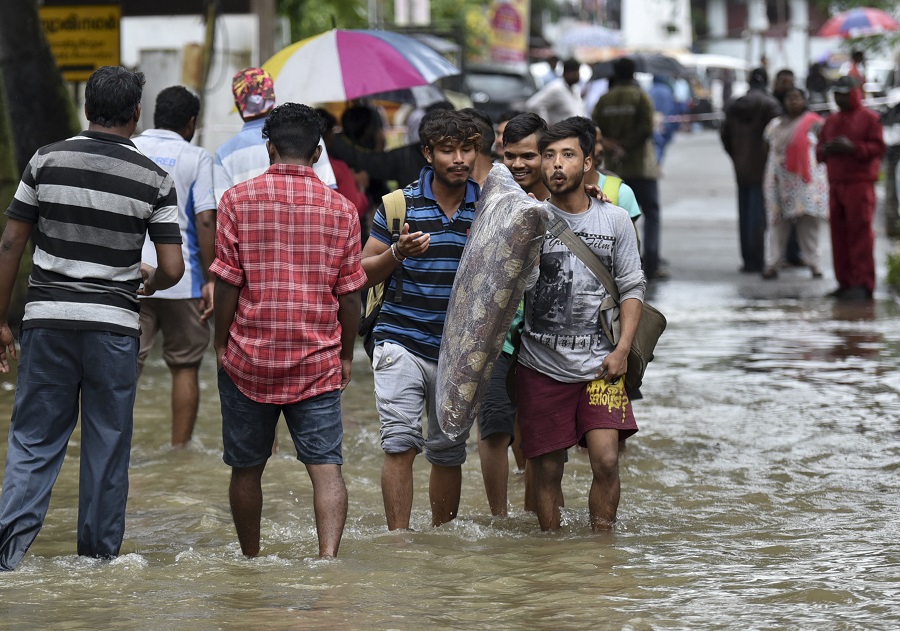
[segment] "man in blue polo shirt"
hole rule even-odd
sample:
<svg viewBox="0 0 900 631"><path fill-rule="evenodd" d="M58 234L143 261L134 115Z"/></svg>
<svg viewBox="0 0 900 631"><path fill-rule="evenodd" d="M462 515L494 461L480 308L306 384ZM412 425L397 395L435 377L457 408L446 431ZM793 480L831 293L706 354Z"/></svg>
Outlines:
<svg viewBox="0 0 900 631"><path fill-rule="evenodd" d="M148 129L132 140L138 149L171 175L175 183L178 201L178 221L182 237L182 253L185 265L185 274L175 286L142 300L140 321L141 331L139 363L142 368L160 331L163 337L162 356L172 375L172 447L184 447L191 439L197 417L199 402L199 369L209 343L210 329L208 321L213 309L213 280L205 273L215 258L216 205L213 193L212 157L206 150L190 143L195 131L200 107L200 99L183 86L171 86L158 93L154 115L154 129ZM156 266L155 248L149 238L144 243L142 261Z"/></svg>
<svg viewBox="0 0 900 631"><path fill-rule="evenodd" d="M389 278L384 305L374 331L375 345L373 360L376 402L381 424L381 442L385 457L382 474L382 487L388 530L409 529L413 498L413 462L422 449L432 466L429 489L433 527L454 519L459 507L461 484L461 465L465 461L467 432L453 441L440 431L434 407L438 353L452 285L472 221L480 191L478 184L470 177L483 139L474 118L465 113L441 110L427 114L420 125L420 138L428 165L422 169L419 180L405 188L406 220L398 241L394 243L383 205L378 208L370 237L361 256L370 287ZM427 404L427 433L423 438L422 419Z"/></svg>

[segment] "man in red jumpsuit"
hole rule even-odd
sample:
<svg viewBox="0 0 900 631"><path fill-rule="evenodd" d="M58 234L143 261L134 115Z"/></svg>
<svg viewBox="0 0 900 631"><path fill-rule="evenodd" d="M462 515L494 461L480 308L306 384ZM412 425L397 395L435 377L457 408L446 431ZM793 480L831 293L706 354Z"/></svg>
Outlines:
<svg viewBox="0 0 900 631"><path fill-rule="evenodd" d="M878 177L881 159L886 149L878 115L862 106L862 92L851 77L841 77L833 87L835 100L840 110L827 118L820 135L817 150L818 160L826 164L830 189L830 219L834 270L839 287L829 295L844 300L871 300L875 282L874 241L873 220L875 209L875 195L874 184Z"/></svg>

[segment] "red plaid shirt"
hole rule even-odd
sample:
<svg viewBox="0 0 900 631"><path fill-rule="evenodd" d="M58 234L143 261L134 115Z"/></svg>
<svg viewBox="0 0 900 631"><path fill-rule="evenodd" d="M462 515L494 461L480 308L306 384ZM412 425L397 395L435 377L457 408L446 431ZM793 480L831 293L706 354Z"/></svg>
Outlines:
<svg viewBox="0 0 900 631"><path fill-rule="evenodd" d="M339 296L360 290L367 279L360 263L360 228L356 210L345 198L322 183L309 167L276 163L261 175L229 189L219 203L217 220L216 257L209 272L241 290L222 365L239 389L254 401L273 404L294 403L341 387L341 327L337 318Z"/></svg>

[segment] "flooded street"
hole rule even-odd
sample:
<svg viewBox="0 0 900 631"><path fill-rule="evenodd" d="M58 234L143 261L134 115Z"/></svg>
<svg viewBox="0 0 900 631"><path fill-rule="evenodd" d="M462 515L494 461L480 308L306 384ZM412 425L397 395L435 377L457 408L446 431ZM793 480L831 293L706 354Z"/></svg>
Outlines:
<svg viewBox="0 0 900 631"><path fill-rule="evenodd" d="M359 347L353 382L344 395L344 473L351 505L338 561L318 561L309 477L287 449L271 459L264 478L262 558L242 558L228 508L229 469L222 463L219 411L212 351L202 370L201 410L193 446L181 451L169 450L169 374L157 352L139 385L131 466L131 487L122 557L107 563L75 556L79 432L74 434L45 526L17 573L0 574L0 630L35 629L468 629L896 629L900 599L900 306L883 286L886 242L880 235L877 252L879 287L873 304L840 304L822 296L835 286L826 229L823 233L825 279L811 281L808 270L787 270L776 282L738 273L737 214L731 166L713 132L677 136L669 152L662 188L662 256L668 260L673 279L655 284L648 299L670 319L634 410L640 428L622 460L622 499L615 533L595 536L588 526L587 497L591 477L586 455L570 450L564 481L566 527L560 535L541 534L535 516L522 510L522 478L511 474L509 518L490 517L473 437L464 469L460 518L438 530L430 527L427 462L417 459L412 533L387 533L380 488L381 456L370 372ZM0 459L4 459L15 374L0 379Z"/></svg>

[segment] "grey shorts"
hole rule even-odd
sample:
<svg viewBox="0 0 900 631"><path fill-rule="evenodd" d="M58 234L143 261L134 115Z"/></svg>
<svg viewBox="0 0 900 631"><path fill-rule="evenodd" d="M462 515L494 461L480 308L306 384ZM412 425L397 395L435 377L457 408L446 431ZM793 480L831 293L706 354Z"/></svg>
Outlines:
<svg viewBox="0 0 900 631"><path fill-rule="evenodd" d="M388 454L402 453L414 448L418 454L424 450L426 458L430 463L442 466L459 466L466 461L466 443L468 432L452 440L441 431L437 421L435 395L437 363L418 357L402 346L389 342L385 342L375 347L373 355L373 365L376 405L381 425L381 447ZM422 418L427 406L427 435L423 436Z"/></svg>
<svg viewBox="0 0 900 631"><path fill-rule="evenodd" d="M142 366L153 347L157 333L161 332L163 336L162 355L168 367L191 367L200 365L210 341L210 330L209 321L200 323L200 299L179 299L141 298L140 325L141 329L139 363Z"/></svg>

